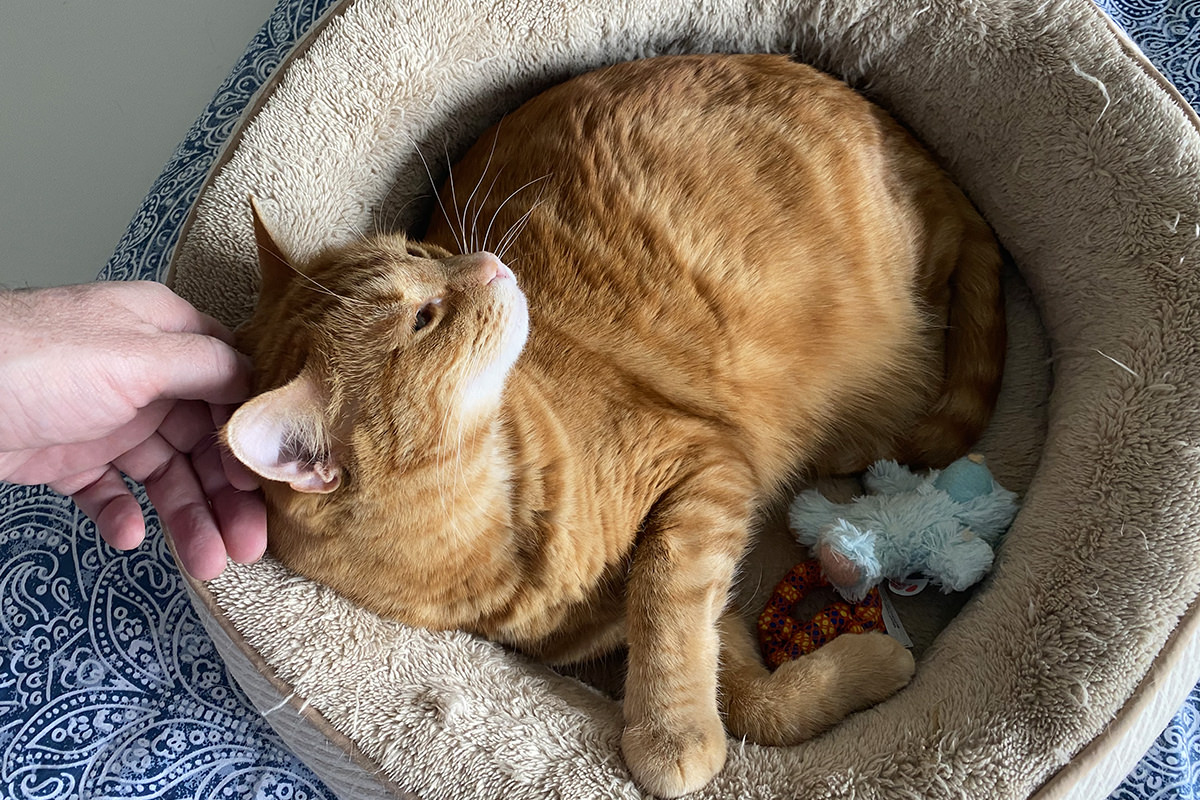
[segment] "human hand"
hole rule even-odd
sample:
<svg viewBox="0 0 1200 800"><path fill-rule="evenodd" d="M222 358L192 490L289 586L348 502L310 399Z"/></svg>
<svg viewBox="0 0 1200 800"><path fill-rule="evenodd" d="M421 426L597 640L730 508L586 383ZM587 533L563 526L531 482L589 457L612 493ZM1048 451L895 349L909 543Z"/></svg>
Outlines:
<svg viewBox="0 0 1200 800"><path fill-rule="evenodd" d="M72 497L109 544L122 550L138 546L145 536L144 516L120 473L142 483L170 533L183 568L200 580L212 579L223 570L227 556L240 563L258 560L266 548L265 508L254 476L220 448L215 432L250 389L249 361L232 349L230 332L163 286L153 282L104 282L84 285L0 293L0 480L24 484L45 484Z"/></svg>

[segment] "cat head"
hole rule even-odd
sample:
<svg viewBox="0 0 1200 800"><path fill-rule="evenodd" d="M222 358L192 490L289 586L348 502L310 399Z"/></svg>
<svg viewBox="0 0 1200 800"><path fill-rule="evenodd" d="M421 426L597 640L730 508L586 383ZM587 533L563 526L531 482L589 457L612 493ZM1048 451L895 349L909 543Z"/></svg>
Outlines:
<svg viewBox="0 0 1200 800"><path fill-rule="evenodd" d="M430 463L453 462L464 443L478 440L480 427L494 422L507 377L524 344L528 330L527 305L510 269L489 253L454 255L438 246L417 244L398 234L379 235L322 253L307 263L297 263L273 234L252 198L251 209L261 271L261 289L253 316L237 330L238 345L256 365L256 396L239 408L222 431L229 450L258 475L299 492L326 494L386 481Z"/></svg>

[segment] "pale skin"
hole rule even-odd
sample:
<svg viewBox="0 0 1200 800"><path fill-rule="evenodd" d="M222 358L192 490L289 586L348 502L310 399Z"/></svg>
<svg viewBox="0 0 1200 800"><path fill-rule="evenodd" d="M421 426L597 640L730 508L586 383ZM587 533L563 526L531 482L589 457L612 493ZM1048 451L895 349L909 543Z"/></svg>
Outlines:
<svg viewBox="0 0 1200 800"><path fill-rule="evenodd" d="M266 547L265 509L255 476L222 451L215 432L250 391L250 361L233 349L231 332L157 282L114 282L0 293L0 480L27 485L45 484L71 498L94 521L104 541L119 549L135 548L144 540L146 529L142 511L121 475L142 483L172 537L182 568L203 581L218 576L228 559L249 563L261 557Z"/></svg>

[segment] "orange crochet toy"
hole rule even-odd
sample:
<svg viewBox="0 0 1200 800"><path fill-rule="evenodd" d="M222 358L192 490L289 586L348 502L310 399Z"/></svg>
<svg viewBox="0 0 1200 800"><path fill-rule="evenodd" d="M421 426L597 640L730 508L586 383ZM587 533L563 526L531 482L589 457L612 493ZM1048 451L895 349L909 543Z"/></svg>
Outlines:
<svg viewBox="0 0 1200 800"><path fill-rule="evenodd" d="M877 587L872 589L860 603L852 604L840 600L829 605L807 622L799 622L792 615L794 607L812 589L831 585L822 575L820 563L814 559L797 564L778 584L758 621L758 636L764 659L770 668L774 669L784 662L809 654L843 633L863 633L882 628L882 601Z"/></svg>

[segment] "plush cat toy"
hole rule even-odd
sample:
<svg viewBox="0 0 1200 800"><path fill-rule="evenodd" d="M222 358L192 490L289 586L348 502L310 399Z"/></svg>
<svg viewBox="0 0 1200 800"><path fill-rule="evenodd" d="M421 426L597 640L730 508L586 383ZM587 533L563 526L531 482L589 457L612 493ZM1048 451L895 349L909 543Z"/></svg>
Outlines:
<svg viewBox="0 0 1200 800"><path fill-rule="evenodd" d="M943 591L960 591L979 581L992 565L994 547L1017 513L1017 495L996 483L980 455L971 455L955 461L945 469L920 476L893 461L877 461L862 479L869 493L846 504L836 504L814 490L803 491L794 501L789 515L792 530L820 561L825 576L848 601L859 602L883 577L899 581L921 574L943 587Z"/></svg>

